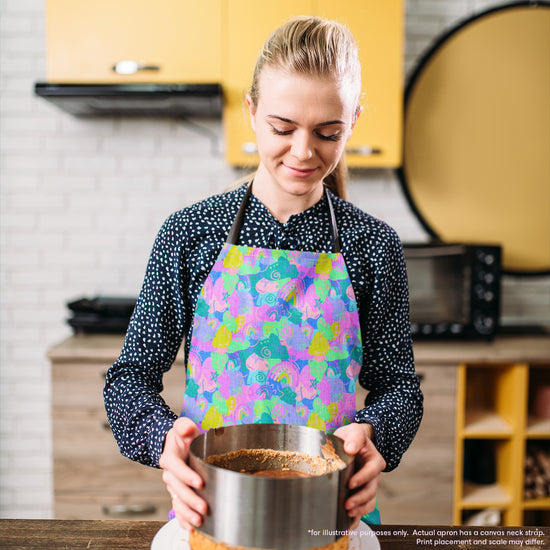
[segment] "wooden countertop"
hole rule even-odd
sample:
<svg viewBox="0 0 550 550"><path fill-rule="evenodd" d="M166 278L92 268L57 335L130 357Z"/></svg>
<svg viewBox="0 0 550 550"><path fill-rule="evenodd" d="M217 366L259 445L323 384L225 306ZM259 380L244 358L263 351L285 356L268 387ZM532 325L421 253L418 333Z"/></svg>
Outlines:
<svg viewBox="0 0 550 550"><path fill-rule="evenodd" d="M164 524L163 522L143 521L66 520L33 520L1 519L0 524L0 549L11 550L137 550L150 550L152 541L156 533Z"/></svg>
<svg viewBox="0 0 550 550"><path fill-rule="evenodd" d="M441 365L456 365L462 362L513 362L550 363L550 335L538 336L500 336L491 341L419 341L414 344L415 359L417 363ZM78 335L72 336L52 348L48 354L49 358L58 361L70 360L114 362L120 353L124 339L123 335L105 335ZM183 345L176 361L183 362Z"/></svg>
<svg viewBox="0 0 550 550"><path fill-rule="evenodd" d="M150 550L152 540L164 523L155 521L49 520L33 520L1 519L0 524L0 549L11 550ZM445 526L413 526L383 525L373 527L382 550L411 550L421 548L444 548L448 550L499 549L507 550L521 548L536 550L548 549L550 545L550 527L467 527Z"/></svg>
<svg viewBox="0 0 550 550"><path fill-rule="evenodd" d="M538 335L536 336L499 336L490 341L420 341L414 343L415 361L426 364L450 364L454 365L465 362L507 362L550 363L550 335Z"/></svg>
<svg viewBox="0 0 550 550"><path fill-rule="evenodd" d="M60 361L72 361L77 360L80 362L92 361L93 362L103 361L109 364L114 362L118 358L124 342L124 335L112 334L90 334L82 335L78 334L68 338L51 348L48 353L48 357L53 360ZM184 363L183 356L183 343L175 361Z"/></svg>

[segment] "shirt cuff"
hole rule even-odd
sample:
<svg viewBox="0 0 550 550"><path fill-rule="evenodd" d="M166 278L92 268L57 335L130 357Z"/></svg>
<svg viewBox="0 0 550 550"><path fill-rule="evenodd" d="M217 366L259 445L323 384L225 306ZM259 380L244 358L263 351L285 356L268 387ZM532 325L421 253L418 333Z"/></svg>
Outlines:
<svg viewBox="0 0 550 550"><path fill-rule="evenodd" d="M373 427L374 435L373 442L378 451L384 456L385 455L386 441L384 425L379 418L369 415L367 407L357 412L354 417L354 422L361 423L368 423Z"/></svg>
<svg viewBox="0 0 550 550"><path fill-rule="evenodd" d="M166 434L173 426L176 418L168 418L164 416L153 420L149 434L149 446L151 462L153 466L159 468L160 457L163 451Z"/></svg>

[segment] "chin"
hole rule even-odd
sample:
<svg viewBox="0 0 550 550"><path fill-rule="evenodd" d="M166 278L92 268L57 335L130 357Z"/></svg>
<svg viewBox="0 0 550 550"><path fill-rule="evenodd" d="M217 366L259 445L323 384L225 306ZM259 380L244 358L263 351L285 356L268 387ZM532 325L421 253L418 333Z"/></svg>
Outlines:
<svg viewBox="0 0 550 550"><path fill-rule="evenodd" d="M285 186L284 189L287 194L293 196L297 198L303 198L311 196L316 195L319 189L322 189L322 181L314 186L294 185L296 186ZM322 195L321 191L319 195Z"/></svg>
<svg viewBox="0 0 550 550"><path fill-rule="evenodd" d="M305 179L293 179L285 178L280 180L279 181L279 187L285 192L290 195L297 196L304 196L312 194L321 189L323 185L323 181L315 177L315 180Z"/></svg>

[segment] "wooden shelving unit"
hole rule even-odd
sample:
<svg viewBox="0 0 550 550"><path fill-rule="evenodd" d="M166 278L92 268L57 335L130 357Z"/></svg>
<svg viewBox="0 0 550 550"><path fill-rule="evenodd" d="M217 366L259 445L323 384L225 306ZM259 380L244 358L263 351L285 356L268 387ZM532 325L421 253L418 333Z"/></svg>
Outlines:
<svg viewBox="0 0 550 550"><path fill-rule="evenodd" d="M550 419L537 417L533 410L533 397L540 385L550 380L550 362L521 363L517 362L469 362L459 365L457 383L456 429L453 513L453 524L460 525L467 523L470 516L487 509L496 509L501 513L501 525L540 525L550 519L550 497L525 499L524 495L526 458L531 444L550 452Z"/></svg>

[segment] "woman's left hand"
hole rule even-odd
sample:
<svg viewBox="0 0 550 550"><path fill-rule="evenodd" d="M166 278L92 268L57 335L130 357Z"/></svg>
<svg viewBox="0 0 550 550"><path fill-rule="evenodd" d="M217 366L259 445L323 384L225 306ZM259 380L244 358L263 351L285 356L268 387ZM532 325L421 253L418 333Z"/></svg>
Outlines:
<svg viewBox="0 0 550 550"><path fill-rule="evenodd" d="M362 516L373 511L376 506L376 492L381 477L381 473L386 467L386 462L375 446L372 440L373 430L371 424L361 423L352 423L338 429L333 433L344 441L344 449L348 454L356 455L356 465L357 469L349 481L349 488L355 492L346 500L345 506L352 521L351 529L357 527Z"/></svg>

